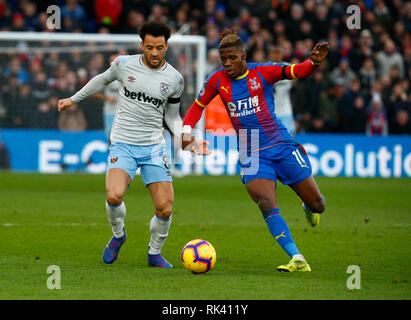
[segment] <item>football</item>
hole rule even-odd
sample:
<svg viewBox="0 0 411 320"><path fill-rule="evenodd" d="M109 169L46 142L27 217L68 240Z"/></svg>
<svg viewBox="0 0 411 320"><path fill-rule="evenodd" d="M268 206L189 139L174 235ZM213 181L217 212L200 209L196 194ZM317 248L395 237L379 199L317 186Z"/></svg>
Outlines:
<svg viewBox="0 0 411 320"><path fill-rule="evenodd" d="M207 272L211 270L214 266L216 259L216 252L214 248L208 241L201 239L196 239L188 242L184 247L181 254L181 260L185 268L195 274L199 274Z"/></svg>

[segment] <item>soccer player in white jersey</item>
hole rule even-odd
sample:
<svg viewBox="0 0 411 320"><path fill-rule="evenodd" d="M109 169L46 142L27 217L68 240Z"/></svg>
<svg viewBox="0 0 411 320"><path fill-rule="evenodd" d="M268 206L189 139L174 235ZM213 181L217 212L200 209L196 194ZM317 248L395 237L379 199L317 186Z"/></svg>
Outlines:
<svg viewBox="0 0 411 320"><path fill-rule="evenodd" d="M291 99L290 92L292 88L292 80L282 80L275 83L274 88L274 97L276 105L275 112L277 117L281 122L287 129L292 136L295 136L296 132L295 121L293 113L293 109ZM283 51L281 47L276 46L270 50L272 50L273 57L273 61L281 63L286 64L283 60Z"/></svg>
<svg viewBox="0 0 411 320"><path fill-rule="evenodd" d="M167 154L163 135L164 121L176 137L181 136L182 122L179 113L180 100L184 87L183 77L165 59L170 31L166 24L150 21L143 24L140 33L143 54L139 55L118 56L112 63L109 69L89 81L83 88L70 98L59 100L58 110L63 111L72 105L104 89L105 86L113 81L118 80L121 84L114 121L110 137L111 145L109 149L108 164L106 179L106 210L113 234L103 253L103 262L112 264L116 259L119 251L126 238L124 223L126 208L123 198L128 186L133 180L136 170L140 168L143 181L151 195L156 212L150 222L151 235L148 252L148 265L157 267L172 268L171 264L162 257L161 250L167 238L170 226L174 193L171 174L167 162Z"/></svg>

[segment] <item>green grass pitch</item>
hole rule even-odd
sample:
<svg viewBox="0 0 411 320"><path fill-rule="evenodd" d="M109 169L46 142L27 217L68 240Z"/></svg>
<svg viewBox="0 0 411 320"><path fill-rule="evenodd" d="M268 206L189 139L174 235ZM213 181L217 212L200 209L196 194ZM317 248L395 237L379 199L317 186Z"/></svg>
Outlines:
<svg viewBox="0 0 411 320"><path fill-rule="evenodd" d="M162 254L175 266L170 270L147 267L146 257L149 238L149 222L153 214L153 206L148 192L137 175L125 198L127 208L126 225L128 239L114 264L106 266L102 261L102 250L112 235L104 209L105 195L105 175L68 174L48 175L0 172L0 299L60 299L221 300L334 299L410 299L411 233L411 179L373 179L317 178L318 183L327 200L327 208L317 229L310 227L305 220L303 212L292 190L280 184L278 188L278 200L281 211L291 230L295 242L312 267L312 273L280 273L275 270L277 266L288 262L289 258L271 236L256 205L252 202L238 177L189 176L174 179L175 199L172 226ZM206 274L194 275L184 269L180 261L181 250L187 241L200 237L211 242L216 249L217 259L214 269ZM59 266L61 273L61 290L47 289L47 268L51 265ZM361 289L347 289L347 279L352 275L346 272L351 264L360 267Z"/></svg>

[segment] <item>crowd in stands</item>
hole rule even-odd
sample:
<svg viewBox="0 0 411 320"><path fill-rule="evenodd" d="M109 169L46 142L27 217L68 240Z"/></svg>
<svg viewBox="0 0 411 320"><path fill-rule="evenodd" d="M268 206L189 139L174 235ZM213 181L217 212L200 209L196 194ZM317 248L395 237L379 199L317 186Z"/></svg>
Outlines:
<svg viewBox="0 0 411 320"><path fill-rule="evenodd" d="M328 41L330 45L329 54L320 69L309 79L293 81L293 86L290 92L297 132L365 133L370 135L411 134L411 98L410 89L411 67L411 2L400 0L387 1L383 0L344 1L330 0L203 0L127 0L64 0L42 1L20 0L0 0L0 31L72 32L81 33L129 33L136 34L144 21L150 19L166 22L171 28L173 33L207 36L207 73L221 66L218 57L219 34L226 28L236 28L240 37L247 45L247 61L260 62L275 60L275 50L281 49L283 62L297 63L308 58L309 52L318 41ZM15 128L57 128L64 130L103 129L102 100L88 98L87 103L78 105L66 114L56 112L57 100L70 96L85 84L89 79L107 68L109 52L95 53L73 52L67 53L50 52L42 53L20 54L0 52L0 127ZM47 7L55 4L61 8L61 29L49 30L47 24ZM350 4L357 4L361 10L360 29L347 29L347 8ZM183 114L193 101L185 101Z"/></svg>

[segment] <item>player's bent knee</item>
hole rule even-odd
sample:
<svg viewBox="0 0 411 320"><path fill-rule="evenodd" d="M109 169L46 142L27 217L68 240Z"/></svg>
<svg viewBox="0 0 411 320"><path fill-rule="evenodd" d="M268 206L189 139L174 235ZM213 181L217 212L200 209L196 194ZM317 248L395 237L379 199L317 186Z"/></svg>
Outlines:
<svg viewBox="0 0 411 320"><path fill-rule="evenodd" d="M166 200L168 201L163 201L155 205L155 208L157 216L164 219L168 219L170 216L172 212L173 206L173 202L170 200Z"/></svg>
<svg viewBox="0 0 411 320"><path fill-rule="evenodd" d="M108 204L112 206L117 206L121 204L123 200L123 194L117 190L113 188L114 189L107 189L107 193L106 198Z"/></svg>

